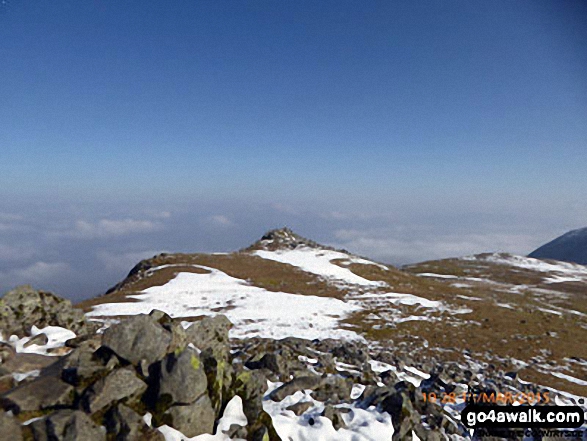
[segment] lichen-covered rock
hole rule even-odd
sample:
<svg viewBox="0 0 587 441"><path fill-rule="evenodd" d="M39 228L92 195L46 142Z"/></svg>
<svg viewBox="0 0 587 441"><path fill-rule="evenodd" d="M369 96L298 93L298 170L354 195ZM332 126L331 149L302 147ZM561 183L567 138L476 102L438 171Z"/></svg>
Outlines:
<svg viewBox="0 0 587 441"><path fill-rule="evenodd" d="M196 350L191 348L187 348L179 354L169 354L161 363L161 369L159 381L159 398L163 401L169 400L170 403L179 404L188 404L192 403L207 391L207 378L204 371L204 367Z"/></svg>
<svg viewBox="0 0 587 441"><path fill-rule="evenodd" d="M205 433L212 434L214 429L215 413L208 395L204 394L193 403L186 405L176 405L172 406L167 410L166 415L170 422L170 425L181 432L188 437L194 437Z"/></svg>
<svg viewBox="0 0 587 441"><path fill-rule="evenodd" d="M32 325L42 328L48 326L60 326L71 330L78 334L92 333L97 327L86 320L82 311L73 307L70 301L59 297L49 292L36 290L27 285L22 285L8 292L0 300L0 331L5 337L15 334L22 338L29 334Z"/></svg>
<svg viewBox="0 0 587 441"><path fill-rule="evenodd" d="M222 357L217 358L213 355L212 350L209 348L199 354L202 361L207 378L208 390L208 394L211 400L216 416L220 418L220 413L226 404L232 397L229 390L231 385L234 370L230 362Z"/></svg>
<svg viewBox="0 0 587 441"><path fill-rule="evenodd" d="M114 371L106 377L99 380L86 392L82 398L85 410L92 414L108 406L121 400L130 400L137 399L147 390L147 385L137 377L131 368L123 368Z"/></svg>
<svg viewBox="0 0 587 441"><path fill-rule="evenodd" d="M162 359L166 355L172 339L171 333L166 330L150 316L141 314L130 318L112 326L105 331L102 340L102 345L108 347L120 357L137 366L141 360L145 360L150 364Z"/></svg>
<svg viewBox="0 0 587 441"><path fill-rule="evenodd" d="M200 321L193 324L186 330L186 340L201 350L211 349L215 357L227 359L230 350L229 343L229 331L233 326L229 319L224 315L217 315L213 317L205 317Z"/></svg>

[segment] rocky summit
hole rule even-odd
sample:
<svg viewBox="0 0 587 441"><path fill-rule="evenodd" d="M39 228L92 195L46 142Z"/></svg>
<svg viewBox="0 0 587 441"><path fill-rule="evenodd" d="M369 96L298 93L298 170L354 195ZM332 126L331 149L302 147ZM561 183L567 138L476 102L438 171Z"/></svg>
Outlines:
<svg viewBox="0 0 587 441"><path fill-rule="evenodd" d="M229 254L160 254L137 264L124 279L104 295L75 305L53 294L23 286L7 293L0 301L0 440L253 440L257 441L295 440L443 440L480 439L481 433L467 429L459 417L466 404L568 404L584 406L587 389L587 266L505 254L486 254L426 262L397 268L319 244L284 228L270 231L251 246ZM482 439L541 439L495 431Z"/></svg>

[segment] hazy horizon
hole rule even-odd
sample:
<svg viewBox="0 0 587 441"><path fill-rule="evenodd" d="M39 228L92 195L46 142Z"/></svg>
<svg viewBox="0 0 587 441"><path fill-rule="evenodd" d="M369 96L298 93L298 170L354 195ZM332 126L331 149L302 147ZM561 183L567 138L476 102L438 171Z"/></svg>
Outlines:
<svg viewBox="0 0 587 441"><path fill-rule="evenodd" d="M287 225L303 236L387 263L399 264L492 251L525 254L567 231L587 226L587 27L587 3L580 1L425 1L408 3L331 1L163 2L26 2L13 0L0 3L0 293L25 282L77 300L102 293L123 277L138 260L162 252L204 252L237 250L257 240L265 231Z"/></svg>

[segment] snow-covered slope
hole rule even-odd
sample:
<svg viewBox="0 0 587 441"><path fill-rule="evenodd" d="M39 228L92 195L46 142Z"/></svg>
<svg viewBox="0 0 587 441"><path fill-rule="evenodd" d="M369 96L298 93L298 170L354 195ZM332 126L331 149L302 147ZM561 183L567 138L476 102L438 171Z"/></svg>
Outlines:
<svg viewBox="0 0 587 441"><path fill-rule="evenodd" d="M391 354L409 353L415 367L424 366L431 360L447 359L498 365L505 371L518 371L524 379L575 393L586 394L585 386L568 378L587 378L587 268L581 265L548 261L507 254L488 254L422 263L399 270L352 254L343 250L335 250L299 236L287 228L266 233L260 241L238 252L226 254L165 254L142 262L109 294L82 305L93 320L103 320L160 309L187 322L198 316L224 313L235 325L230 334L235 338L265 337L280 338L291 336L313 339L343 339L367 342L372 351L385 351Z"/></svg>

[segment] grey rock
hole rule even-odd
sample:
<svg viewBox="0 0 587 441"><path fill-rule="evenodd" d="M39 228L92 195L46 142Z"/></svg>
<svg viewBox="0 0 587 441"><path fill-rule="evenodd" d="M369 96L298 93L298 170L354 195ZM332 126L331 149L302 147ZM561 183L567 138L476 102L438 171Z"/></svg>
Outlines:
<svg viewBox="0 0 587 441"><path fill-rule="evenodd" d="M237 395L241 397L243 404L243 411L249 423L250 429L263 413L263 408L262 401L268 387L266 379L260 371L242 371L237 373L230 389L231 396Z"/></svg>
<svg viewBox="0 0 587 441"><path fill-rule="evenodd" d="M247 361L244 365L249 369L267 369L277 374L283 371L283 367L284 363L281 359L282 357L274 353L264 353L260 358L256 359L254 358Z"/></svg>
<svg viewBox="0 0 587 441"><path fill-rule="evenodd" d="M33 345L37 345L42 346L47 344L48 342L48 338L46 334L42 333L40 333L33 337L28 340L24 345L25 349Z"/></svg>
<svg viewBox="0 0 587 441"><path fill-rule="evenodd" d="M106 377L99 380L92 386L82 398L86 411L92 414L114 403L124 399L129 400L136 399L146 391L147 385L135 375L131 368L122 368L114 371Z"/></svg>
<svg viewBox="0 0 587 441"><path fill-rule="evenodd" d="M170 407L166 413L171 421L171 426L180 431L188 437L193 437L207 433L212 434L214 429L215 413L208 395L203 395L193 403L188 405L175 405Z"/></svg>
<svg viewBox="0 0 587 441"><path fill-rule="evenodd" d="M199 397L207 391L207 379L203 365L196 350L191 348L187 348L179 354L169 354L161 363L161 370L159 382L159 398L165 400L166 394L169 398L171 403L176 403L187 404L192 403Z"/></svg>
<svg viewBox="0 0 587 441"><path fill-rule="evenodd" d="M16 352L16 351L10 344L2 342L0 342L0 363L5 363L15 356Z"/></svg>
<svg viewBox="0 0 587 441"><path fill-rule="evenodd" d="M324 378L320 384L313 390L312 395L313 398L319 401L328 401L332 403L346 402L350 400L350 396L353 384L352 379L342 377L339 375L329 375L328 377Z"/></svg>
<svg viewBox="0 0 587 441"><path fill-rule="evenodd" d="M202 351L209 348L212 349L213 354L217 357L227 358L229 351L229 331L233 326L229 319L224 315L217 315L213 317L205 317L200 321L193 324L186 330L186 337L187 341L193 344Z"/></svg>
<svg viewBox="0 0 587 441"><path fill-rule="evenodd" d="M12 410L17 413L22 412L35 411L52 408L59 406L69 406L73 404L74 394L74 390L72 386L56 378L45 376L36 379L20 386L2 395L0 399L2 406L5 410Z"/></svg>
<svg viewBox="0 0 587 441"><path fill-rule="evenodd" d="M149 316L141 314L130 318L112 326L103 333L102 344L112 350L121 358L130 362L137 366L141 360L145 360L150 364L162 359L166 354L172 339L171 334Z"/></svg>
<svg viewBox="0 0 587 441"><path fill-rule="evenodd" d="M89 416L80 411L70 410L60 410L46 417L46 429L49 440L66 441L106 441L106 433L105 428L96 426Z"/></svg>
<svg viewBox="0 0 587 441"><path fill-rule="evenodd" d="M90 340L82 343L69 354L62 358L59 364L60 375L63 380L79 388L83 388L100 378L105 376L120 364L117 357L107 351L102 349L95 351L93 343Z"/></svg>
<svg viewBox="0 0 587 441"><path fill-rule="evenodd" d="M29 372L33 370L41 370L51 365L57 361L56 357L30 353L18 353L5 363L1 365L2 368L12 373L22 373Z"/></svg>
<svg viewBox="0 0 587 441"><path fill-rule="evenodd" d="M347 428L346 424L343 419L342 415L345 413L343 409L337 408L329 404L325 406L324 410L321 415L331 420L335 430L339 430L341 428ZM347 411L348 414L348 408Z"/></svg>
<svg viewBox="0 0 587 441"><path fill-rule="evenodd" d="M284 384L273 391L271 393L268 397L274 401L282 401L286 397L298 391L303 390L312 390L316 389L323 384L323 379L318 376L304 376L295 378L287 383Z"/></svg>
<svg viewBox="0 0 587 441"><path fill-rule="evenodd" d="M25 285L16 288L6 293L0 301L0 327L6 335L17 334L20 338L28 335L32 325L42 328L48 326L60 326L71 330L80 335L95 330L95 326L86 320L82 311L74 308L69 300L63 299L49 292L34 290L31 286Z"/></svg>
<svg viewBox="0 0 587 441"><path fill-rule="evenodd" d="M124 405L117 405L106 417L108 432L114 436L117 441L164 441L164 437L162 433L147 426L142 417L133 410Z"/></svg>
<svg viewBox="0 0 587 441"><path fill-rule="evenodd" d="M0 376L0 395L12 389L16 386L16 381L13 376L12 374L7 374Z"/></svg>
<svg viewBox="0 0 587 441"><path fill-rule="evenodd" d="M301 415L313 406L313 402L298 402L286 408L287 410L291 410L295 415L299 416Z"/></svg>
<svg viewBox="0 0 587 441"><path fill-rule="evenodd" d="M0 439L4 440L17 441L23 441L21 425L14 417L10 416L4 412L0 412Z"/></svg>

